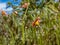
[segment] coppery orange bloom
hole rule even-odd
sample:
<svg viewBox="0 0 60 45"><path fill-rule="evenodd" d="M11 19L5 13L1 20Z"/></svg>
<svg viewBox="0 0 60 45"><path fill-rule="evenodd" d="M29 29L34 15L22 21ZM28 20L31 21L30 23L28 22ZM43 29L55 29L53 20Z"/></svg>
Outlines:
<svg viewBox="0 0 60 45"><path fill-rule="evenodd" d="M1 13L2 15L6 15L8 14L4 11L2 11Z"/></svg>
<svg viewBox="0 0 60 45"><path fill-rule="evenodd" d="M27 8L29 4L30 3L25 3L21 6L23 8Z"/></svg>
<svg viewBox="0 0 60 45"><path fill-rule="evenodd" d="M32 27L33 26L39 25L40 19L40 17L39 17L32 23Z"/></svg>

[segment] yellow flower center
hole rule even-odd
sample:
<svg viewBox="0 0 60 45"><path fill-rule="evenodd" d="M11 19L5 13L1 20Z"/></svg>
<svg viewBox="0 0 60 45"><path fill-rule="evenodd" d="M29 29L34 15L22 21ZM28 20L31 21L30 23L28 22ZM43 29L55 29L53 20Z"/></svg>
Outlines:
<svg viewBox="0 0 60 45"><path fill-rule="evenodd" d="M35 25L39 25L39 21L37 21L36 20Z"/></svg>

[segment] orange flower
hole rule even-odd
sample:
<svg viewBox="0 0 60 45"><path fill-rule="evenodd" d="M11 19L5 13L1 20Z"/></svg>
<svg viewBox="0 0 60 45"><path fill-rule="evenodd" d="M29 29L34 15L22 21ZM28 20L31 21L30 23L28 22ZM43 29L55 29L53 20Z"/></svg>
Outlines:
<svg viewBox="0 0 60 45"><path fill-rule="evenodd" d="M39 17L32 23L32 27L33 26L39 25L40 19L40 17Z"/></svg>
<svg viewBox="0 0 60 45"><path fill-rule="evenodd" d="M30 3L25 3L21 6L23 8L27 8L29 4Z"/></svg>
<svg viewBox="0 0 60 45"><path fill-rule="evenodd" d="M2 11L1 13L2 15L6 15L8 14L4 11Z"/></svg>

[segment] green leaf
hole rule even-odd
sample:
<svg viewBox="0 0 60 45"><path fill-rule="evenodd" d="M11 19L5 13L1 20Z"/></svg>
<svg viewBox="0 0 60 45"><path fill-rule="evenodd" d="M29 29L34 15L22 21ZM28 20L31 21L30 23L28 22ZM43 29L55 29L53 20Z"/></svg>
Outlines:
<svg viewBox="0 0 60 45"><path fill-rule="evenodd" d="M50 5L47 6L53 11L56 12L58 12L58 10L55 6L50 4Z"/></svg>

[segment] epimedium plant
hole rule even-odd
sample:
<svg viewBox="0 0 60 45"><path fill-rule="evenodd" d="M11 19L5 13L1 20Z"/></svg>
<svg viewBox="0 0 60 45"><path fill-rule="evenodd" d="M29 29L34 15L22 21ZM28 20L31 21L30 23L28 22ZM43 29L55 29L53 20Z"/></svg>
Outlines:
<svg viewBox="0 0 60 45"><path fill-rule="evenodd" d="M60 31L58 30L60 30L59 26L60 28L60 15L59 11L60 13L58 6L59 8L59 1L58 4L56 3L52 0L47 1L47 0L46 1L46 2L43 0L40 7L39 4L37 7L36 4L37 0L22 0L21 5L16 7L14 10L14 13L13 11L11 15L7 15L5 11L2 11L1 13L0 30L1 33L0 34L1 35L0 38L1 41L0 42L1 45L59 45L60 43L60 38L59 34L60 36ZM21 12L19 11L23 11L22 15L18 14ZM22 10L19 9L23 8L22 9ZM18 7L18 11L17 9Z"/></svg>

